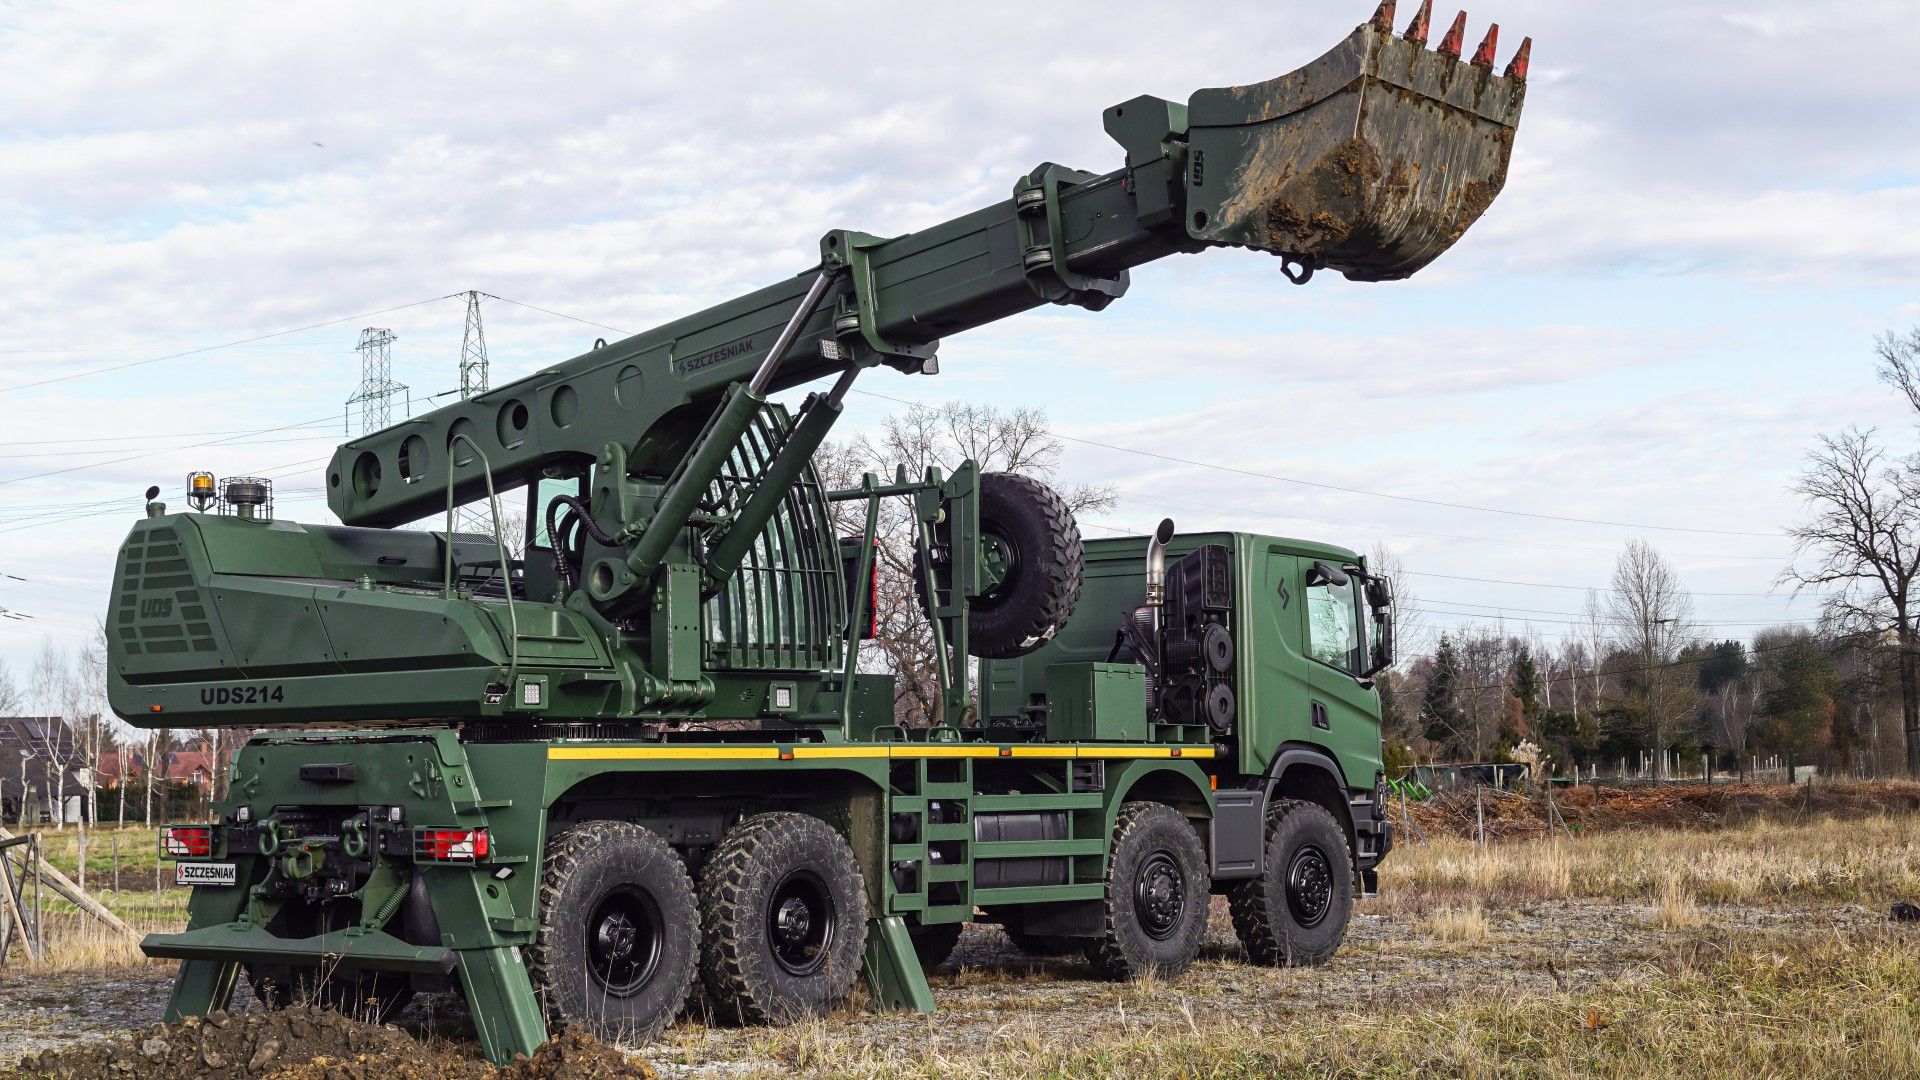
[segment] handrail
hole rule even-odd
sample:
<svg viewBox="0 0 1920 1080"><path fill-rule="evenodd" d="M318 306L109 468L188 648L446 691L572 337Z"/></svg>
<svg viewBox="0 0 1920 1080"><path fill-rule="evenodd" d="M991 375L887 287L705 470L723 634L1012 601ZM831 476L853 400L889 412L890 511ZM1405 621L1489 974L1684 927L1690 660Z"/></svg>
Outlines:
<svg viewBox="0 0 1920 1080"><path fill-rule="evenodd" d="M847 623L847 645L842 683L841 724L843 733L850 725L862 630L868 619L867 606L874 567L880 494L868 494L861 554L851 592L853 600ZM877 476L870 472L863 475L862 484L870 493L877 487Z"/></svg>
<svg viewBox="0 0 1920 1080"><path fill-rule="evenodd" d="M457 457L453 448L460 442L465 441L480 459L488 492L492 529L500 561L503 589L509 611L510 631L508 676L506 682L509 699L514 692L518 661L518 629L516 604L513 596L512 569L500 531L501 515L489 460L485 453L471 437L464 433L455 433L447 445L447 501L443 579L443 599L453 599L453 544L454 488L453 474Z"/></svg>

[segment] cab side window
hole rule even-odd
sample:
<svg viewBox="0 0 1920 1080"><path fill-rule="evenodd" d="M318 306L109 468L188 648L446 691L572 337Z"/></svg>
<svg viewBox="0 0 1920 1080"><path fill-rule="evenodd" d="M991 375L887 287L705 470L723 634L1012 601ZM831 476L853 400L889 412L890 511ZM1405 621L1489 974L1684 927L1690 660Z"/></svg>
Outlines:
<svg viewBox="0 0 1920 1080"><path fill-rule="evenodd" d="M1305 591L1308 649L1310 658L1351 673L1361 670L1361 637L1358 624L1355 580L1349 575L1343 584L1322 583L1309 586Z"/></svg>

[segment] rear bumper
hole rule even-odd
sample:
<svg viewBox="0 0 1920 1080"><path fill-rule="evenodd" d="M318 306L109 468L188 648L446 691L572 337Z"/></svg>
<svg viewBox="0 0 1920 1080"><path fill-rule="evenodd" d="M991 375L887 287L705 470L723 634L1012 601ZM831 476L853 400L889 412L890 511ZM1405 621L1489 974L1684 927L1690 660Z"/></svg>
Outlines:
<svg viewBox="0 0 1920 1080"><path fill-rule="evenodd" d="M457 964L454 950L439 946L414 946L381 931L340 930L305 938L280 938L251 923L242 921L194 929L175 934L149 934L141 943L142 952L153 958L273 965L310 966L329 964L379 971L451 973Z"/></svg>

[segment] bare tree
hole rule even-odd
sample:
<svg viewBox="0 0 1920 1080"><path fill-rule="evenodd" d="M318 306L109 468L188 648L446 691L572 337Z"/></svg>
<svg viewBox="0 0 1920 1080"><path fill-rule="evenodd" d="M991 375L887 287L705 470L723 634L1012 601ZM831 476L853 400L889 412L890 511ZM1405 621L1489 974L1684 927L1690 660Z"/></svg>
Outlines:
<svg viewBox="0 0 1920 1080"><path fill-rule="evenodd" d="M1616 562L1608 604L1609 617L1623 645L1638 663L1630 681L1639 690L1649 742L1655 761L1655 778L1666 779L1666 753L1691 693L1691 683L1673 670L1682 647L1691 638L1692 600L1671 564L1644 540L1632 539Z"/></svg>
<svg viewBox="0 0 1920 1080"><path fill-rule="evenodd" d="M0 662L0 715L17 714L22 707L23 699L20 689L3 662Z"/></svg>
<svg viewBox="0 0 1920 1080"><path fill-rule="evenodd" d="M1586 658L1590 664L1591 681L1590 708L1596 709L1604 694L1603 669L1612 635L1605 602L1595 590L1590 589L1585 593L1583 623L1575 630L1589 654Z"/></svg>
<svg viewBox="0 0 1920 1080"><path fill-rule="evenodd" d="M1836 436L1823 436L1792 488L1804 498L1812 517L1789 530L1796 542L1797 562L1781 574L1781 580L1802 588L1832 589L1823 600L1823 618L1831 631L1868 637L1891 633L1895 645L1908 775L1920 779L1920 624L1917 620L1915 585L1920 582L1920 455L1890 462L1871 431L1851 429ZM1916 343L1903 350L1889 347L1883 375L1912 396Z"/></svg>
<svg viewBox="0 0 1920 1080"><path fill-rule="evenodd" d="M931 466L950 471L970 457L985 471L1016 472L1050 480L1065 448L1047 429L1046 414L1038 409L1003 410L964 403L948 403L937 407L912 409L890 416L876 432L845 443L828 443L814 457L823 484L830 488L854 488L865 471L889 477L900 464L915 478ZM913 519L903 499L882 500L877 528L877 592L874 616L876 635L865 651L869 668L895 674L895 715L897 723L926 724L936 720L942 701L935 673L933 631L915 592L916 550ZM1111 488L1082 486L1059 490L1075 513L1106 509L1115 501ZM856 501L834 504L835 526L841 535L859 535L865 528L865 504Z"/></svg>
<svg viewBox="0 0 1920 1080"><path fill-rule="evenodd" d="M1723 681L1708 698L1708 710L1716 744L1734 754L1737 767L1743 771L1752 727L1761 692L1759 679L1749 676Z"/></svg>
<svg viewBox="0 0 1920 1080"><path fill-rule="evenodd" d="M1367 559L1367 568L1370 573L1390 580L1393 592L1393 604L1391 612L1391 629L1397 653L1403 657L1411 657L1422 645L1425 632L1425 622L1417 593L1409 579L1400 556L1383 542L1375 544Z"/></svg>
<svg viewBox="0 0 1920 1080"><path fill-rule="evenodd" d="M48 815L57 828L64 828L65 822L63 799L66 759L72 751L71 735L60 728L66 722L63 715L69 696L70 668L52 640L44 640L33 664L31 675L31 691L43 721L45 735L41 749L42 794Z"/></svg>

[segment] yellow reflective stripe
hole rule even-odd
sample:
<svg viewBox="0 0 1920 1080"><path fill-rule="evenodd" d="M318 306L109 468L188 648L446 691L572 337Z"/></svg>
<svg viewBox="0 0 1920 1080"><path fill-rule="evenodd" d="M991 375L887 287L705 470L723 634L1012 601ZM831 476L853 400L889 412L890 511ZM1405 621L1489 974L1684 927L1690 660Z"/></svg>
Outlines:
<svg viewBox="0 0 1920 1080"><path fill-rule="evenodd" d="M997 758L1003 756L1028 759L1105 758L1127 759L1212 758L1217 754L1212 746L1031 746L889 744L881 745L796 745L784 754L778 746L627 746L549 747L549 760L562 761L663 760L728 760L942 758Z"/></svg>
<svg viewBox="0 0 1920 1080"><path fill-rule="evenodd" d="M1079 757L1110 758L1170 758L1174 756L1174 747L1111 747L1103 746L1098 748L1082 747ZM1183 747L1178 748L1180 758L1212 757L1215 753L1212 747Z"/></svg>
<svg viewBox="0 0 1920 1080"><path fill-rule="evenodd" d="M836 758L887 758L893 755L890 747L884 746L796 746L791 750L795 759Z"/></svg>
<svg viewBox="0 0 1920 1080"><path fill-rule="evenodd" d="M550 760L776 760L781 756L778 747L702 746L670 746L666 747L552 747L549 751Z"/></svg>

